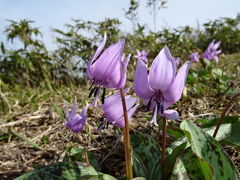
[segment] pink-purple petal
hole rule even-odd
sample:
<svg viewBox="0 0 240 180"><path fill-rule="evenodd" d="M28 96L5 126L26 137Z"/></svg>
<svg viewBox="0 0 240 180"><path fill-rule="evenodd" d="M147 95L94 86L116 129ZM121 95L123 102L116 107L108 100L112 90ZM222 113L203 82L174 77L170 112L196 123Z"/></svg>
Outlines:
<svg viewBox="0 0 240 180"><path fill-rule="evenodd" d="M154 93L154 91L150 89L148 79L148 74L146 66L144 62L140 60L138 60L137 66L135 74L134 83L134 90L138 97L139 97L143 99L149 99Z"/></svg>
<svg viewBox="0 0 240 180"><path fill-rule="evenodd" d="M176 63L169 50L166 46L160 51L160 52L153 62L149 73L149 84L151 88L155 90L159 90L164 91L170 87L174 80L176 72Z"/></svg>
<svg viewBox="0 0 240 180"><path fill-rule="evenodd" d="M92 79L92 72L91 67L92 69L92 64L100 54L102 51L106 43L107 38L107 34L105 33L104 32L104 37L97 49L92 58L88 63L86 71L89 78Z"/></svg>
<svg viewBox="0 0 240 180"><path fill-rule="evenodd" d="M184 89L186 80L190 66L192 63L192 61L186 61L188 62L184 63L178 71L177 75L173 83L170 87L169 89L164 92L163 91L163 95L165 99L166 105L167 106L166 109L171 105L177 102L181 97L183 90Z"/></svg>
<svg viewBox="0 0 240 180"><path fill-rule="evenodd" d="M168 119L175 120L179 120L179 113L177 111L173 110L165 110L163 114L163 116L167 118Z"/></svg>

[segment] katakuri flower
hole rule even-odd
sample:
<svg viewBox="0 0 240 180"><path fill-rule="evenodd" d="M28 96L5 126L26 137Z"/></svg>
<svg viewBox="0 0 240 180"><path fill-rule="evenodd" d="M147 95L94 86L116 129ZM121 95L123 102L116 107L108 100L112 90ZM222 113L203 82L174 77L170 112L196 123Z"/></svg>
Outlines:
<svg viewBox="0 0 240 180"><path fill-rule="evenodd" d="M148 60L148 58L147 57L149 53L149 52L144 50L142 51L137 50L137 55L133 56L139 60L141 60L145 62L146 64Z"/></svg>
<svg viewBox="0 0 240 180"><path fill-rule="evenodd" d="M124 128L125 126L124 114L123 110L121 97L120 93L116 93L116 94L110 96L106 98L105 103L101 105L101 108L104 114L102 120L103 120L98 129L100 129L106 125L109 121L111 123L116 127ZM128 95L128 96L125 97L126 101L126 105L128 113L128 119L130 120L133 115L135 112L138 106L137 101L137 99ZM126 93L130 90L126 88L125 93Z"/></svg>
<svg viewBox="0 0 240 180"><path fill-rule="evenodd" d="M165 46L156 57L151 66L149 74L147 68L145 64L142 60L139 60L137 66L135 74L134 85L134 89L137 96L144 100L148 110L151 109L153 112L153 117L151 122L157 125L157 113L164 117L174 120L178 120L179 116L178 112L174 110L167 110L169 106L177 102L181 97L183 90L185 86L185 83L189 68L193 61L188 61L182 65L176 75L176 69L177 67L175 59L172 56L168 48Z"/></svg>
<svg viewBox="0 0 240 180"><path fill-rule="evenodd" d="M192 53L189 57L191 61L192 60L195 64L196 63L199 61L199 53L197 52Z"/></svg>
<svg viewBox="0 0 240 180"><path fill-rule="evenodd" d="M218 60L218 56L221 52L221 50L217 50L221 44L221 41L216 42L218 43L214 43L215 41L214 39L209 45L205 52L203 53L202 57L207 59L210 60L215 60L216 63L218 63L219 59Z"/></svg>
<svg viewBox="0 0 240 180"><path fill-rule="evenodd" d="M95 86L93 89L91 85L90 92L89 96L90 98L93 93L95 97L93 104L95 106L96 106L98 95L99 95L100 87L103 87L104 89L103 91L102 102L104 105L105 87L106 88L111 88L120 89L124 87L124 85L125 87L127 66L131 55L128 55L126 58L124 54L123 55L123 50L125 42L123 39L119 40L117 43L110 45L107 49L103 50L104 47L107 39L107 36L105 32L103 40L100 44L91 60L89 62L87 68L87 75L88 77L92 82Z"/></svg>
<svg viewBox="0 0 240 180"><path fill-rule="evenodd" d="M78 110L77 102L75 101L72 106L71 111L69 112L67 104L66 107L65 116L67 120L67 122L65 122L65 126L69 128L72 131L76 133L78 133L82 131L85 125L87 117L87 115L86 113L89 106L90 105L85 106L81 112L79 113L81 114L77 114L77 108Z"/></svg>

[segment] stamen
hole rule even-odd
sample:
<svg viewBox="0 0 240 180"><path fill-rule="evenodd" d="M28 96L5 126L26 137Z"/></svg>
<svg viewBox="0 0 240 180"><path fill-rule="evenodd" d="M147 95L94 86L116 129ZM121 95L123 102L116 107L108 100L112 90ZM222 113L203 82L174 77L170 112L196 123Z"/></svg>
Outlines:
<svg viewBox="0 0 240 180"><path fill-rule="evenodd" d="M106 88L103 88L102 100L102 104L104 104L105 98Z"/></svg>
<svg viewBox="0 0 240 180"><path fill-rule="evenodd" d="M89 88L89 90L91 90L94 83L93 81Z"/></svg>
<svg viewBox="0 0 240 180"><path fill-rule="evenodd" d="M97 95L97 93L99 89L99 87L96 87L95 91L94 92L94 97L98 96Z"/></svg>
<svg viewBox="0 0 240 180"><path fill-rule="evenodd" d="M148 112L151 106L151 104L152 98L148 101L147 106L147 110Z"/></svg>
<svg viewBox="0 0 240 180"><path fill-rule="evenodd" d="M95 87L92 89L91 90L88 97L89 99L95 91L96 91L97 87Z"/></svg>

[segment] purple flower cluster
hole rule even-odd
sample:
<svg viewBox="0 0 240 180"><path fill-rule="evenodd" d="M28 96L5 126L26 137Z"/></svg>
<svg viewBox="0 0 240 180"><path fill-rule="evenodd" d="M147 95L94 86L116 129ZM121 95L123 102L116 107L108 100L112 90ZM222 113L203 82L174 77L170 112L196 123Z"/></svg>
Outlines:
<svg viewBox="0 0 240 180"><path fill-rule="evenodd" d="M117 93L105 99L105 88L120 89L124 88L126 81L127 67L131 55L125 56L123 52L125 41L122 39L103 50L107 40L107 35L104 33L104 37L92 58L89 62L87 68L87 76L92 81L92 85L90 89L89 97L94 96L94 100L92 104L84 107L80 114L77 114L77 103L74 102L70 112L68 110L68 106L66 106L66 117L67 121L65 124L69 129L76 133L78 133L83 130L87 117L86 113L89 106L97 106L97 102L100 91L100 88L103 88L101 110L102 108L104 120L100 128L104 126L106 122L111 122L114 126L122 128L125 127L124 115L120 93ZM157 125L157 114L164 117L174 120L178 120L179 116L178 111L167 109L181 98L190 66L194 62L199 62L199 56L198 52L192 53L189 57L190 60L184 63L178 70L178 66L180 63L180 58L174 59L166 45L159 53L153 62L149 70L147 69L148 57L149 51L137 51L137 55L133 56L138 59L134 81L134 90L137 96L142 99L147 107L147 109L153 112L152 120L151 122ZM213 59L218 63L218 56L221 51L217 50L220 45L220 41L215 44L213 40L201 57L211 60ZM126 96L126 104L129 118L130 120L138 106L136 97ZM130 89L125 89L126 94Z"/></svg>

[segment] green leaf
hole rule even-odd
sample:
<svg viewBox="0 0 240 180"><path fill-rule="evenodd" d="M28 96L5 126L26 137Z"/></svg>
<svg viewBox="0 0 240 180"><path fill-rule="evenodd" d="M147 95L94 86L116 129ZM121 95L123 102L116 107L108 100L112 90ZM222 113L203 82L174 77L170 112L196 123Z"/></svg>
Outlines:
<svg viewBox="0 0 240 180"><path fill-rule="evenodd" d="M213 170L209 164L205 161L200 158L196 155L194 154L190 148L188 148L182 153L177 162L175 165L174 170L172 174L173 174L171 179L185 179L204 180L212 180L213 178Z"/></svg>
<svg viewBox="0 0 240 180"><path fill-rule="evenodd" d="M218 142L213 138L202 130L192 122L190 121L186 121L186 120L181 123L180 127L185 130L189 132L190 133L185 135L187 136L189 143L190 141L192 151L200 158L210 164L214 171L214 179L238 179L238 172L236 168L231 161L226 155Z"/></svg>
<svg viewBox="0 0 240 180"><path fill-rule="evenodd" d="M86 166L86 165L74 162L58 162L52 164L48 166L46 166L36 169L33 171L25 174L17 178L14 179L17 180L39 180L43 179L50 180L72 180L76 179L87 180L115 180L117 179L109 175L100 173L95 170L92 166Z"/></svg>
<svg viewBox="0 0 240 180"><path fill-rule="evenodd" d="M133 150L133 168L135 176L142 177L144 177L149 180L159 179L161 175L161 165L160 161L161 157L160 147L158 147L154 139L150 136L146 134L136 134L131 136L131 143Z"/></svg>

